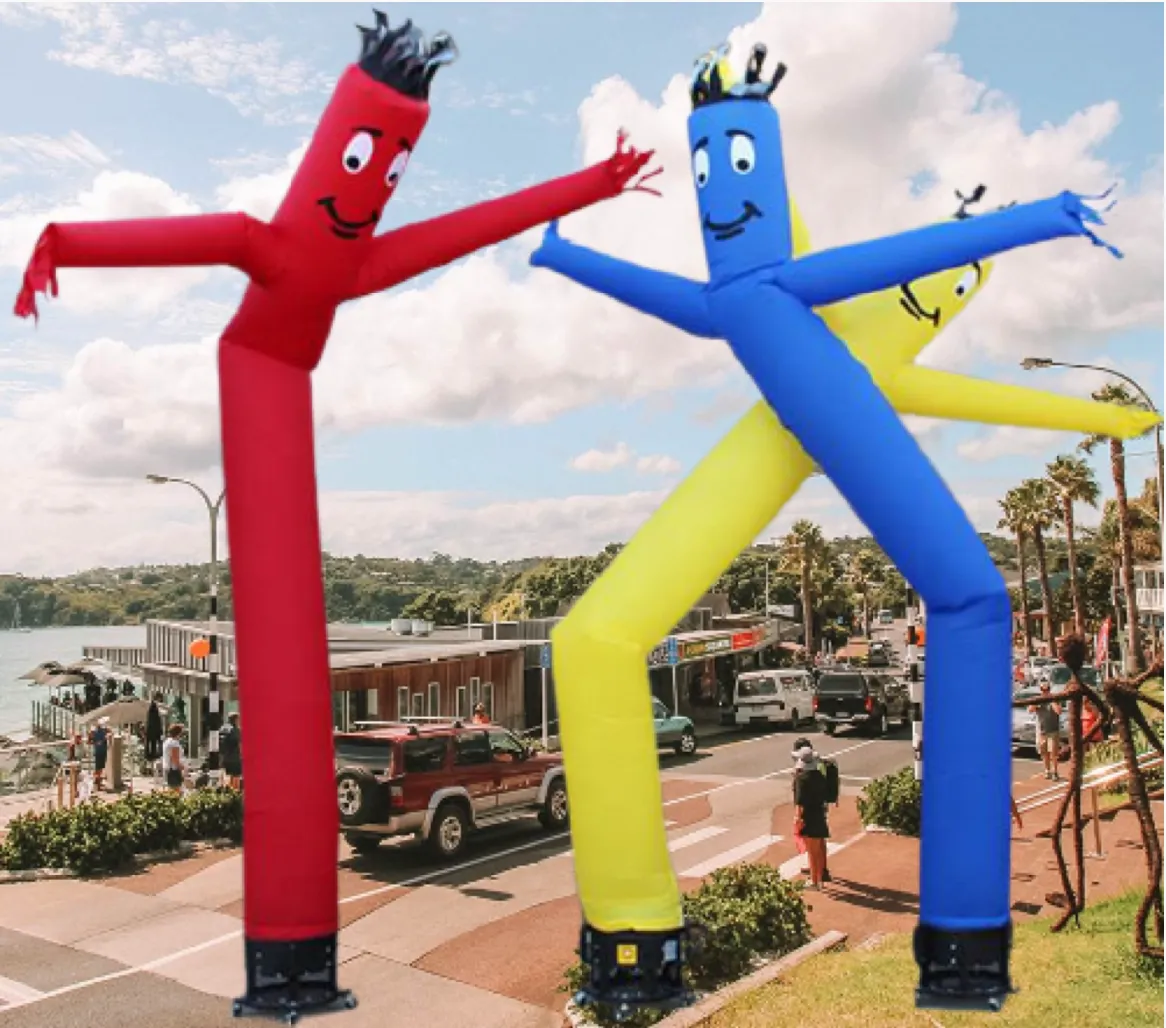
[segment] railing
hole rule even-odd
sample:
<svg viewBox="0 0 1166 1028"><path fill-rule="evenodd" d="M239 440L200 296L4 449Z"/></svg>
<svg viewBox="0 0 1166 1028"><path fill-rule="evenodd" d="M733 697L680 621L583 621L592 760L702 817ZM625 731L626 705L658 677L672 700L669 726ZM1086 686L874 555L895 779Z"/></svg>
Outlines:
<svg viewBox="0 0 1166 1028"><path fill-rule="evenodd" d="M54 739L68 740L81 731L78 714L67 708L40 700L32 700L31 727L34 734L40 736L47 736Z"/></svg>
<svg viewBox="0 0 1166 1028"><path fill-rule="evenodd" d="M1153 612L1163 612L1163 590L1159 588L1137 588L1135 591L1136 601L1139 611Z"/></svg>
<svg viewBox="0 0 1166 1028"><path fill-rule="evenodd" d="M1130 772L1124 761L1094 769L1082 776L1082 791L1089 790L1090 810L1093 828L1095 851L1086 855L1097 858L1105 857L1102 847L1099 811L1097 797L1098 791L1130 777ZM1017 809L1023 814L1062 800L1068 789L1068 782L1063 782L1038 791L1017 804ZM1163 766L1163 757L1151 750L1138 755L1138 766L1143 772Z"/></svg>
<svg viewBox="0 0 1166 1028"><path fill-rule="evenodd" d="M139 670L146 659L147 648L143 646L108 646L97 645L82 647L83 657L90 657L100 661L116 671L131 672Z"/></svg>
<svg viewBox="0 0 1166 1028"><path fill-rule="evenodd" d="M206 660L190 656L190 646L194 641L208 637L206 628L182 623L156 620L149 620L147 624L147 647L146 662L151 665L169 665L175 668L206 673ZM222 677L233 678L236 663L235 640L231 634L219 634L219 660ZM233 631L233 624L220 625L221 632L228 627Z"/></svg>

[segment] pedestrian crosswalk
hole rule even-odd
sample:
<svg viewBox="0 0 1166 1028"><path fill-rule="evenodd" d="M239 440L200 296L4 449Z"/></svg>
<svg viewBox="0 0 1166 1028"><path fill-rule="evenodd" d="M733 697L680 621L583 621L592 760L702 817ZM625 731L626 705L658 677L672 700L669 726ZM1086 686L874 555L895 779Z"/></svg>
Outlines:
<svg viewBox="0 0 1166 1028"><path fill-rule="evenodd" d="M710 857L703 861L678 872L679 877L699 878L763 852L775 843L782 841L783 836L765 834Z"/></svg>

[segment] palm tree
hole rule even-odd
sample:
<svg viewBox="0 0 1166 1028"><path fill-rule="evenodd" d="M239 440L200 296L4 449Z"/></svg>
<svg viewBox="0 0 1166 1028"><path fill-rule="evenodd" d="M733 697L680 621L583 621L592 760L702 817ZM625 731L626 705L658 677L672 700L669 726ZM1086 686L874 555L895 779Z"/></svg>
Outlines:
<svg viewBox="0 0 1166 1028"><path fill-rule="evenodd" d="M1074 531L1074 504L1080 502L1096 508L1101 493L1091 467L1080 457L1060 455L1047 466L1046 475L1058 492L1062 509L1063 526L1067 541L1069 578L1074 614L1075 629L1078 634L1084 634L1085 626L1076 555L1076 545Z"/></svg>
<svg viewBox="0 0 1166 1028"><path fill-rule="evenodd" d="M867 548L863 548L857 552L847 566L847 575L851 584L860 596L862 604L862 616L863 634L865 638L870 638L870 596L873 588L884 581L886 561L884 557Z"/></svg>
<svg viewBox="0 0 1166 1028"><path fill-rule="evenodd" d="M782 570L799 575L804 627L804 644L809 660L814 656L813 597L812 574L815 567L828 553L826 541L819 526L802 518L793 524L790 531L782 540Z"/></svg>
<svg viewBox="0 0 1166 1028"><path fill-rule="evenodd" d="M1055 616L1049 579L1044 534L1055 522L1057 511L1050 483L1043 479L1027 479L1017 489L1022 514L1033 542L1038 564L1038 575L1045 617L1043 639L1051 647L1055 634Z"/></svg>
<svg viewBox="0 0 1166 1028"><path fill-rule="evenodd" d="M1133 570L1133 536L1130 509L1125 480L1125 453L1123 440L1091 434L1079 444L1079 449L1091 455L1104 439L1109 444L1111 471L1114 483L1120 543L1120 563L1126 608L1129 658L1135 671L1145 670ZM1145 409L1145 404L1120 385L1106 385L1092 394L1094 400Z"/></svg>
<svg viewBox="0 0 1166 1028"><path fill-rule="evenodd" d="M1009 490L999 504L1003 513L998 527L1012 532L1016 540L1020 578L1019 593L1025 658L1032 655L1032 627L1029 606L1027 583L1027 561L1026 544L1029 537L1029 531L1022 497L1016 487Z"/></svg>

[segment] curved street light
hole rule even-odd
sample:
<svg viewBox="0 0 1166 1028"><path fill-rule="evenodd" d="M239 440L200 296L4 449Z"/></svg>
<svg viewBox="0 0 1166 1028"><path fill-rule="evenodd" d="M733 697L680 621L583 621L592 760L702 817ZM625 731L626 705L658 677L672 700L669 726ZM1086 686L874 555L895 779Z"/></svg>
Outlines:
<svg viewBox="0 0 1166 1028"><path fill-rule="evenodd" d="M219 735L221 720L218 678L219 668L217 621L218 609L218 566L217 523L225 496L225 489L221 491L217 499L212 502L207 492L195 483L185 479L148 473L145 480L158 485L174 483L187 486L199 494L206 507L210 523L209 622L208 689L208 742L207 769L217 785L217 774L220 768Z"/></svg>
<svg viewBox="0 0 1166 1028"><path fill-rule="evenodd" d="M1057 361L1049 358L1039 357L1026 357L1019 363L1022 368L1028 371L1055 367L1096 371L1119 379L1125 382L1144 400L1150 410L1161 414L1150 395L1136 380L1122 372L1106 367L1097 365ZM1160 518L1163 507L1163 428L1160 422L1155 429L1156 455L1156 475L1159 511Z"/></svg>

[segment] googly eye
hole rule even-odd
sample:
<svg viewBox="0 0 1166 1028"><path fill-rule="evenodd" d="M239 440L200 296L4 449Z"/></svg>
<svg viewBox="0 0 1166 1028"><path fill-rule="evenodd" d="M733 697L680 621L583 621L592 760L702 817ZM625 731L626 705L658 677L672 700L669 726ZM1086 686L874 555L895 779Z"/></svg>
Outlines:
<svg viewBox="0 0 1166 1028"><path fill-rule="evenodd" d="M387 172L385 180L390 189L395 188L404 174L409 162L410 153L406 150L401 150L393 159Z"/></svg>
<svg viewBox="0 0 1166 1028"><path fill-rule="evenodd" d="M960 278L957 282L954 288L955 297L962 299L970 295L975 288L977 283L977 273L973 270L967 270Z"/></svg>
<svg viewBox="0 0 1166 1028"><path fill-rule="evenodd" d="M694 179L698 187L702 189L707 185L710 177L710 159L707 151L703 146L694 152L692 157Z"/></svg>
<svg viewBox="0 0 1166 1028"><path fill-rule="evenodd" d="M344 169L351 174L358 174L367 166L373 154L375 144L372 136L366 132L358 132L350 140L343 153L342 162Z"/></svg>
<svg viewBox="0 0 1166 1028"><path fill-rule="evenodd" d="M733 134L730 144L730 161L733 169L736 173L744 175L750 174L756 165L754 143L749 137L742 134Z"/></svg>

